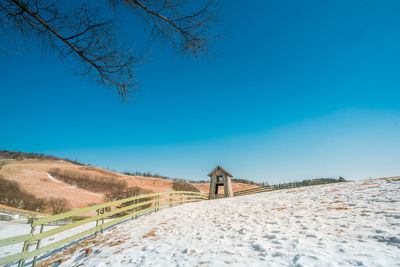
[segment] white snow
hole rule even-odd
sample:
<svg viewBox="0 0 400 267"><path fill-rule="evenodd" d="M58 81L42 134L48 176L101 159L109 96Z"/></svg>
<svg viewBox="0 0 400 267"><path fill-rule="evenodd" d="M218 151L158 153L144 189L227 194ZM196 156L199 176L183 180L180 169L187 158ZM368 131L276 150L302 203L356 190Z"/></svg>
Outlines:
<svg viewBox="0 0 400 267"><path fill-rule="evenodd" d="M47 174L48 178L57 183L62 183L60 181L56 179L51 175L48 173Z"/></svg>
<svg viewBox="0 0 400 267"><path fill-rule="evenodd" d="M31 226L30 225L27 218L21 218L16 220L6 221L0 221L0 239L2 239L20 235L29 234L31 230ZM52 243L66 238L74 234L76 234L91 228L95 227L96 222L92 222L72 229L52 236L46 238L41 241L41 247ZM22 251L23 243L18 243L10 246L0 247L0 258L4 257L18 253ZM50 230L61 226L45 226L44 231ZM30 251L34 250L36 246L36 243L30 247ZM35 233L39 233L40 226L35 229ZM10 264L10 266L16 265L15 262L14 264ZM27 261L28 264L31 260L31 259ZM106 223L109 220L105 220Z"/></svg>
<svg viewBox="0 0 400 267"><path fill-rule="evenodd" d="M78 190L76 191L82 192L86 194L87 194L100 197L104 197L104 194L101 194L89 192L80 190Z"/></svg>
<svg viewBox="0 0 400 267"><path fill-rule="evenodd" d="M269 192L239 197L199 202L168 208L120 225L99 236L96 243L90 243L73 254L64 256L65 261L58 266L220 266L382 266L400 266L400 181L371 180L307 187ZM87 246L93 249L87 256L84 250Z"/></svg>

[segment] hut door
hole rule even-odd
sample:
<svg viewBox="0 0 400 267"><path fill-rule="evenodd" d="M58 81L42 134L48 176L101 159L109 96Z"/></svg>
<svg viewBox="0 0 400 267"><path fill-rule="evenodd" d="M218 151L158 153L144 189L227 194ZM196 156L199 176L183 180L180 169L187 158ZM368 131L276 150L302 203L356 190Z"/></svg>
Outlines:
<svg viewBox="0 0 400 267"><path fill-rule="evenodd" d="M215 187L215 193L216 195L220 194L224 194L225 193L224 190L224 184L216 184ZM221 188L221 192L219 192L219 188Z"/></svg>

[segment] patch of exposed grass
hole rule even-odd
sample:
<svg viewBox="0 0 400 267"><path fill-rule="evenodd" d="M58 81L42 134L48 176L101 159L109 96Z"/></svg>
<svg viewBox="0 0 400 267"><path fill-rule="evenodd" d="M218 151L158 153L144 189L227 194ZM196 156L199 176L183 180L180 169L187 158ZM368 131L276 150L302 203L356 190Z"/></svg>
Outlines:
<svg viewBox="0 0 400 267"><path fill-rule="evenodd" d="M93 171L106 176L118 177L119 176L118 174L108 170L102 169L97 167L89 166L82 166L84 167L79 167L79 170L84 170Z"/></svg>
<svg viewBox="0 0 400 267"><path fill-rule="evenodd" d="M70 210L70 203L64 198L52 198L48 199L35 197L34 195L21 188L17 182L10 180L6 179L0 175L0 203L7 206L25 210L36 211L37 208L42 212L47 210L55 214L61 213Z"/></svg>
<svg viewBox="0 0 400 267"><path fill-rule="evenodd" d="M177 180L173 182L172 187L174 191L187 191L196 192L200 192L200 190L193 185L186 182L182 180Z"/></svg>
<svg viewBox="0 0 400 267"><path fill-rule="evenodd" d="M92 192L108 192L114 189L125 189L127 186L127 182L123 180L113 177L101 175L89 174L83 173L75 170L67 169L53 168L49 170L49 174L64 182Z"/></svg>
<svg viewBox="0 0 400 267"><path fill-rule="evenodd" d="M155 231L158 229L156 228L153 229L149 232L142 236L142 238L155 237L156 236Z"/></svg>
<svg viewBox="0 0 400 267"><path fill-rule="evenodd" d="M348 210L348 207L342 206L335 207L329 206L328 209L333 210Z"/></svg>

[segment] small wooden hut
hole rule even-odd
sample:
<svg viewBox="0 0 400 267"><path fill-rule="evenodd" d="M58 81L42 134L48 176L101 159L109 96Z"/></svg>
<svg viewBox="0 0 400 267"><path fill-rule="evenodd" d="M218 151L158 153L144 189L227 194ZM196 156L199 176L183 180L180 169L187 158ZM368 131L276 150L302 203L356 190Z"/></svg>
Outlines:
<svg viewBox="0 0 400 267"><path fill-rule="evenodd" d="M210 178L210 184L209 199L214 199L228 197L232 197L233 195L232 188L231 179L233 176L227 171L220 166L218 165L215 169L211 171L208 175Z"/></svg>

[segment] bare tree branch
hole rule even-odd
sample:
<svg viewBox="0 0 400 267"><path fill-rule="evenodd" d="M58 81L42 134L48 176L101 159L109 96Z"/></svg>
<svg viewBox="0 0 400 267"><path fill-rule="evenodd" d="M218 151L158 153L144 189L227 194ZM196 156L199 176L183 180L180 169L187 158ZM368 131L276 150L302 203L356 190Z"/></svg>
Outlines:
<svg viewBox="0 0 400 267"><path fill-rule="evenodd" d="M133 65L138 62L139 58L119 44L110 20L99 19L97 10L88 7L83 1L79 6L70 5L69 1L57 0L0 0L0 28L5 32L11 31L18 33L27 41L40 40L43 47L57 51L61 59L74 56L78 64L77 69L78 73L116 90L123 100L127 100L131 92L135 89L136 83L133 77ZM186 54L190 53L197 57L198 53L205 54L210 53L209 43L210 37L208 32L209 24L216 18L212 8L214 2L209 2L199 10L195 12L190 12L184 0L106 0L111 7L115 7L121 3L128 6L147 23L152 26L152 33L157 33L161 39L168 40L175 51Z"/></svg>
<svg viewBox="0 0 400 267"><path fill-rule="evenodd" d="M175 50L180 53L192 53L196 58L200 52L200 54L207 54L213 51L209 48L210 41L213 37L208 33L209 25L216 20L215 2L211 0L207 2L204 7L197 11L187 15L187 10L185 9L186 1L170 0L122 0L125 4L134 9L140 9L145 13L153 26L153 32L157 32L161 38L169 40Z"/></svg>

